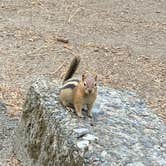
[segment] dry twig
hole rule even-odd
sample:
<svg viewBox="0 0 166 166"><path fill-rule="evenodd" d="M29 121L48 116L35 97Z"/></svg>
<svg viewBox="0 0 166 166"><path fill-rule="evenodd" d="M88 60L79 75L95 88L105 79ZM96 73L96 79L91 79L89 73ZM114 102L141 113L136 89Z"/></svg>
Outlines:
<svg viewBox="0 0 166 166"><path fill-rule="evenodd" d="M57 37L57 41L65 43L69 43L69 40L67 38L61 37Z"/></svg>
<svg viewBox="0 0 166 166"><path fill-rule="evenodd" d="M61 71L61 69L64 65L66 62L65 60L58 68L56 71L51 74L56 74L60 69Z"/></svg>
<svg viewBox="0 0 166 166"><path fill-rule="evenodd" d="M78 13L81 8L80 7L76 9L74 13L69 16L68 23L71 23L71 19Z"/></svg>

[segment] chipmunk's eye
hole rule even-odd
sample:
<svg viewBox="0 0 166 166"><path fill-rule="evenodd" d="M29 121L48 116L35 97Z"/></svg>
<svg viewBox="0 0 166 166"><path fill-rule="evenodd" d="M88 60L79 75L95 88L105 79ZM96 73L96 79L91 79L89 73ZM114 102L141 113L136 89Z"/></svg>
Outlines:
<svg viewBox="0 0 166 166"><path fill-rule="evenodd" d="M86 82L84 82L84 86L86 86Z"/></svg>
<svg viewBox="0 0 166 166"><path fill-rule="evenodd" d="M97 86L97 83L94 83L94 86Z"/></svg>

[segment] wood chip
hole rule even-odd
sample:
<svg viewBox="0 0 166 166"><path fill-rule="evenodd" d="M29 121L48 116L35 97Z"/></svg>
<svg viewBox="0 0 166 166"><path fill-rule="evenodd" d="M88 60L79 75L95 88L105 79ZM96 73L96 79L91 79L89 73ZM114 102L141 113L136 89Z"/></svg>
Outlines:
<svg viewBox="0 0 166 166"><path fill-rule="evenodd" d="M57 37L57 41L65 43L69 43L69 40L67 38L61 37Z"/></svg>

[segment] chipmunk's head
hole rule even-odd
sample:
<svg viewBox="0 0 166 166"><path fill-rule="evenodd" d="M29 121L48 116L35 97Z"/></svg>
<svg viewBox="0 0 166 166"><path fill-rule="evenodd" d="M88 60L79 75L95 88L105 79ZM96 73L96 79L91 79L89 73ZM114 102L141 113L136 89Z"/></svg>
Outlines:
<svg viewBox="0 0 166 166"><path fill-rule="evenodd" d="M86 94L90 94L96 92L97 88L97 75L87 74L83 74L82 77L82 82L84 90Z"/></svg>

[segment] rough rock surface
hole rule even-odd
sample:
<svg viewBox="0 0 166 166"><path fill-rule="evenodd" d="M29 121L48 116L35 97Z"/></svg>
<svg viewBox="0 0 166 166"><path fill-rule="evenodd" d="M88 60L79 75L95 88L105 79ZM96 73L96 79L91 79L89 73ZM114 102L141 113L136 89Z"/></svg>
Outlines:
<svg viewBox="0 0 166 166"><path fill-rule="evenodd" d="M0 101L0 166L8 166L8 162L10 157L11 157L13 153L12 152L13 148L12 147L12 143L11 136L13 135L14 131L18 124L18 118L12 117L12 118L7 115L8 110L5 104L6 103L4 103Z"/></svg>
<svg viewBox="0 0 166 166"><path fill-rule="evenodd" d="M101 165L99 166L122 165L133 166L137 165L141 166L162 165L166 165L166 126L157 116L154 112L147 107L143 101L139 99L137 95L128 91L119 91L104 87L99 87L99 94L94 108L93 119L88 118L85 111L85 119L78 119L75 114L71 112L67 112L59 103L58 98L59 87L54 83L52 83L43 79L40 79L30 87L24 107L21 122L16 132L14 139L14 149L17 156L25 165L42 166L52 166L65 165L70 166L79 165Z"/></svg>

